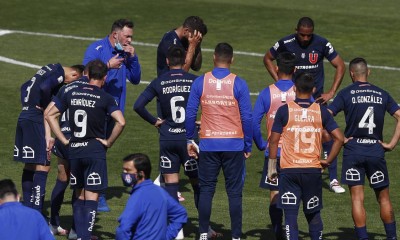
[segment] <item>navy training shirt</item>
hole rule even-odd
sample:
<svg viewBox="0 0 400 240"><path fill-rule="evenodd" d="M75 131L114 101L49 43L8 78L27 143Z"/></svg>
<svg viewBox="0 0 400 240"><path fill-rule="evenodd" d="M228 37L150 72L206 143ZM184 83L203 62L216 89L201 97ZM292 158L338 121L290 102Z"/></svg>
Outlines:
<svg viewBox="0 0 400 240"><path fill-rule="evenodd" d="M294 53L296 57L296 71L293 76L293 80L299 73L306 72L312 74L314 78L316 88L316 92L312 95L316 99L323 93L324 89L324 71L323 62L324 56L327 60L332 61L338 54L335 50L330 42L326 39L318 35L313 34L312 38L308 46L302 47L299 43L297 39L296 34L292 34L285 37L276 42L274 46L270 48L270 52L276 60L278 54L282 52L287 52Z"/></svg>
<svg viewBox="0 0 400 240"><path fill-rule="evenodd" d="M70 158L91 157L105 157L106 152L104 146L95 138L106 138L106 116L119 109L119 108L113 97L98 87L93 85L80 85L72 91L70 91L63 96L59 101L56 99L55 103L60 112L64 112L68 108L68 119L71 130L71 135L69 151Z"/></svg>
<svg viewBox="0 0 400 240"><path fill-rule="evenodd" d="M340 91L337 95L332 103L328 107L332 112L334 116L344 110L346 124L345 133L346 138L353 137L345 146L344 154L354 154L372 156L383 157L384 149L378 141L383 141L383 132L385 113L386 112L392 115L398 110L400 109L394 99L384 90L368 82L354 82L354 83Z"/></svg>
<svg viewBox="0 0 400 240"><path fill-rule="evenodd" d="M192 84L197 77L198 76L188 73L181 69L173 69L151 82L139 97L134 106L139 115L151 124L154 125L157 119L148 113L144 106L153 99L157 97L158 103L158 113L162 115L158 116L166 121L159 127L160 140L186 140L185 119L185 112Z"/></svg>
<svg viewBox="0 0 400 240"><path fill-rule="evenodd" d="M56 94L63 83L65 75L63 67L58 63L56 64L50 64L46 65L39 69L33 77L22 85L20 89L21 91L21 98L22 110L19 117L21 119L28 119L35 122L43 123L43 111L51 101L52 96Z"/></svg>

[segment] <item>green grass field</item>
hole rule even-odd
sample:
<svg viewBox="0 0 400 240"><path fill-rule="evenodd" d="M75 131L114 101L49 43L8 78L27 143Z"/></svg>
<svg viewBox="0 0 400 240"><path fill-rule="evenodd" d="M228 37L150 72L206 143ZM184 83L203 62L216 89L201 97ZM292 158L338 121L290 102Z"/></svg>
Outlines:
<svg viewBox="0 0 400 240"><path fill-rule="evenodd" d="M205 20L209 31L203 42L203 66L199 74L212 69L212 53L206 49L213 49L218 42L229 42L238 51L257 54L236 54L232 71L247 80L251 92L256 93L273 82L262 64L262 55L280 38L293 32L298 19L303 16L309 16L315 20L315 32L329 39L346 62L357 56L365 57L371 66L370 81L389 91L396 100L400 103L400 84L398 77L400 70L400 61L398 57L400 46L400 35L396 29L400 26L399 0L375 1L311 1L217 0L162 1L158 0L144 1L133 0L103 1L88 0L84 1L15 0L0 2L0 29L24 31L0 35L0 65L1 72L0 99L2 110L0 114L0 179L11 178L16 182L19 190L23 165L12 161L15 128L20 109L19 86L35 73L36 69L1 60L4 57L40 66L50 63L60 62L64 65L80 64L86 47L96 38L102 38L108 34L114 20L125 17L130 18L135 22L134 44L142 66L142 80L150 82L156 75L156 45L165 32L180 25L186 16L199 15ZM140 119L132 109L134 101L146 85L128 86L126 113L127 125L121 137L108 153L109 185L107 196L112 212L98 214L94 234L103 239L113 239L118 217L122 211L129 194L120 179L121 159L129 153L142 152L150 156L153 163L153 179L157 174L158 152L158 137L155 128ZM243 198L243 239L273 239L268 212L268 192L258 188L263 162L263 155L254 145L252 158L247 161L247 175ZM349 193L337 195L329 191L327 176L325 172L323 217L324 225L324 239L354 239ZM222 172L213 203L212 226L225 235L224 239L230 239L230 223ZM374 194L367 186L366 196L367 222L370 239L385 239L384 231ZM191 188L186 178L182 175L181 191L186 199L183 203L189 213L189 221L185 228L186 239L195 239L198 225L196 209L194 207ZM399 150L386 154L391 178L391 196L396 215L399 215L400 196L399 169ZM55 183L57 167L54 157L48 181L45 206L48 215L50 194ZM66 201L62 208L62 226L67 227L71 224L70 189L65 194ZM308 239L308 229L304 216L299 214L300 239ZM330 87L334 72L330 64L325 63L326 88ZM388 140L393 133L394 121L387 117L384 139ZM55 36L29 34L25 32L67 35L81 38L63 38ZM342 87L350 84L350 78L346 72ZM344 120L341 114L336 120L344 130ZM149 108L154 112L155 108L153 104ZM253 103L257 96L252 96ZM138 43L149 43L149 46Z"/></svg>

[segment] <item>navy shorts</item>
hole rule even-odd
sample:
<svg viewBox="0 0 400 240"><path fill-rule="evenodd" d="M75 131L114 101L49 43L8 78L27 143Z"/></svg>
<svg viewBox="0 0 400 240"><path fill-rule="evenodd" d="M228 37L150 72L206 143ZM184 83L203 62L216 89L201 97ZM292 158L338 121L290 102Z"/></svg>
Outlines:
<svg viewBox="0 0 400 240"><path fill-rule="evenodd" d="M369 181L370 187L375 189L378 188L385 187L389 185L389 179L388 172L385 159L377 157L371 157L356 155L347 155L343 157L341 182L350 186L359 185L364 185L365 181L365 175Z"/></svg>
<svg viewBox="0 0 400 240"><path fill-rule="evenodd" d="M39 123L35 122L25 119L19 119L17 125L16 130L14 152L14 160L19 161L25 163L44 165L48 166L51 162L47 159L46 144L45 135L45 131L43 123Z"/></svg>
<svg viewBox="0 0 400 240"><path fill-rule="evenodd" d="M55 142L55 143L52 150L52 153L58 157L62 159L68 160L68 149L69 147L65 145L59 140L56 137Z"/></svg>
<svg viewBox="0 0 400 240"><path fill-rule="evenodd" d="M190 178L198 178L198 164L196 159L190 157L187 152L187 143L185 139L181 141L160 141L160 171L162 174L166 174L179 173L181 164L183 166L185 174Z"/></svg>
<svg viewBox="0 0 400 240"><path fill-rule="evenodd" d="M242 197L242 192L244 184L246 171L245 164L245 159L243 151L234 151L216 152L200 151L199 158L199 176L200 192L203 193L207 192L214 194L216 185L218 180L218 176L221 169L221 167L224 174L225 182L225 186L228 196L238 196Z"/></svg>
<svg viewBox="0 0 400 240"><path fill-rule="evenodd" d="M99 158L92 158L86 157L88 158L82 158L70 159L69 164L70 162L70 184L72 189L78 189L83 188L90 191L99 191L108 188L107 167L106 160Z"/></svg>
<svg viewBox="0 0 400 240"><path fill-rule="evenodd" d="M270 182L267 176L268 172L268 156L265 156L264 165L262 175L259 186L261 188L268 189L272 191L278 191L279 189L279 179L276 180L276 182ZM280 159L278 156L277 161L277 171L279 175L280 169Z"/></svg>
<svg viewBox="0 0 400 240"><path fill-rule="evenodd" d="M298 210L300 206L300 201L304 202L303 203L303 209L304 213L312 213L320 210L323 208L322 201L322 173L283 173L281 172L279 176L280 183L279 186L279 199L278 206L283 209L291 209Z"/></svg>

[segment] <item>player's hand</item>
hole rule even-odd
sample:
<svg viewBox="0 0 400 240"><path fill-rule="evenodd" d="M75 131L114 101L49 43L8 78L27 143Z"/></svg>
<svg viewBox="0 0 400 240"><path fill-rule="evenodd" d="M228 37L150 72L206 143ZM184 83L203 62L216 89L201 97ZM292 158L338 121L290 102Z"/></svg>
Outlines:
<svg viewBox="0 0 400 240"><path fill-rule="evenodd" d="M51 151L54 145L55 141L56 140L52 137L48 137L50 138L46 138L46 146L47 158L50 162L51 156Z"/></svg>
<svg viewBox="0 0 400 240"><path fill-rule="evenodd" d="M391 151L396 147L394 146L393 146L387 143L380 141L378 142L381 144L385 151Z"/></svg>
<svg viewBox="0 0 400 240"><path fill-rule="evenodd" d="M277 178L278 178L277 169L277 161L276 157L275 159L270 158L268 161L268 170L267 175L268 179L272 182L276 182Z"/></svg>
<svg viewBox="0 0 400 240"><path fill-rule="evenodd" d="M100 143L102 143L105 147L110 148L112 144L107 141L107 139L96 138L96 140L100 141Z"/></svg>
<svg viewBox="0 0 400 240"><path fill-rule="evenodd" d="M197 47L197 46L202 40L202 35L199 30L194 30L194 33L190 33L190 35L188 39L189 43L189 45L191 45Z"/></svg>
<svg viewBox="0 0 400 240"><path fill-rule="evenodd" d="M244 155L245 159L246 159L250 158L251 154L251 152L244 152Z"/></svg>
<svg viewBox="0 0 400 240"><path fill-rule="evenodd" d="M328 163L325 159L321 159L320 162L322 168L324 169L328 167L329 167L330 163Z"/></svg>
<svg viewBox="0 0 400 240"><path fill-rule="evenodd" d="M326 93L322 93L320 97L316 99L316 102L321 104L325 104L331 99L334 97L334 93L332 92L328 92Z"/></svg>
<svg viewBox="0 0 400 240"><path fill-rule="evenodd" d="M165 121L165 120L158 118L155 124L153 125L157 128L159 128Z"/></svg>
<svg viewBox="0 0 400 240"><path fill-rule="evenodd" d="M345 144L349 141L353 139L353 137L349 137L349 138L344 137L344 144Z"/></svg>
<svg viewBox="0 0 400 240"><path fill-rule="evenodd" d="M131 57L134 57L135 55L135 49L134 47L130 45L125 45L127 46L123 46L124 51Z"/></svg>
<svg viewBox="0 0 400 240"><path fill-rule="evenodd" d="M107 63L107 66L109 69L114 68L120 68L122 66L124 59L125 58L118 58L119 56L119 54L117 54L111 58Z"/></svg>
<svg viewBox="0 0 400 240"><path fill-rule="evenodd" d="M193 158L196 159L198 159L199 149L197 144L193 141L188 141L187 146L188 155Z"/></svg>

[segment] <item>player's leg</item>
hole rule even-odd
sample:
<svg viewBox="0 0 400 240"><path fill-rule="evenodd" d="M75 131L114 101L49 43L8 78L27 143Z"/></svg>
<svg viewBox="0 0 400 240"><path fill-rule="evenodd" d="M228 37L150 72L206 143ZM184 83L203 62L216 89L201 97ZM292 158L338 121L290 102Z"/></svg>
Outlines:
<svg viewBox="0 0 400 240"><path fill-rule="evenodd" d="M330 183L330 190L336 193L344 193L345 189L339 184L337 173L337 160L338 162L337 156L331 163L329 167L328 168ZM326 130L323 130L323 145L322 143L324 153L324 157L327 157L331 151L333 144L333 140L329 134Z"/></svg>
<svg viewBox="0 0 400 240"><path fill-rule="evenodd" d="M51 197L51 211L50 224L50 228L54 235L67 235L68 231L64 229L60 226L60 218L59 214L64 198L65 191L69 184L69 166L68 161L62 158L58 157L58 171L56 183L53 189Z"/></svg>
<svg viewBox="0 0 400 240"><path fill-rule="evenodd" d="M181 162L180 155L179 151L184 151L178 146L183 145L173 141L160 141L160 171L165 183L162 187L178 202L179 180L179 173Z"/></svg>
<svg viewBox="0 0 400 240"><path fill-rule="evenodd" d="M225 181L225 187L227 192L229 203L229 208L231 223L232 238L239 239L242 233L242 194L245 178L245 160L244 153L240 151L233 152L222 152L222 167L224 175Z"/></svg>
<svg viewBox="0 0 400 240"><path fill-rule="evenodd" d="M367 176L370 181L370 185L374 190L380 209L380 216L385 228L387 239L397 239L396 232L396 224L392 204L390 199L389 190L389 177L385 159L381 158L370 158L367 160L368 166L368 171L366 172Z"/></svg>
<svg viewBox="0 0 400 240"><path fill-rule="evenodd" d="M25 164L23 171L22 178L22 183L23 201L25 206L32 207L33 199L33 179L35 171L35 167L34 164Z"/></svg>
<svg viewBox="0 0 400 240"><path fill-rule="evenodd" d="M276 240L284 239L284 235L282 230L283 214L283 210L279 208L278 208L279 190L278 181L280 180L273 182L269 181L268 176L267 178L268 168L268 156L265 156L263 170L259 186L260 186L260 188L268 189L269 191L269 197L270 201L269 206L269 213L270 219L275 236ZM279 157L277 163L277 168L278 172L280 171L279 166Z"/></svg>
<svg viewBox="0 0 400 240"><path fill-rule="evenodd" d="M356 232L358 239L368 239L368 236L366 226L366 212L364 206L364 186L362 185L355 185L353 186L349 186L352 204L352 215Z"/></svg>
<svg viewBox="0 0 400 240"><path fill-rule="evenodd" d="M41 212L42 212L45 195L46 189L46 185L48 174L50 170L50 165L42 165L36 164L35 167L35 171L33 179L33 199L32 208L33 208Z"/></svg>
<svg viewBox="0 0 400 240"><path fill-rule="evenodd" d="M220 152L209 152L203 151L199 153L199 160L198 164L199 172L198 170L200 189L199 200L198 204L199 222L199 229L200 237L205 237L206 240L210 221L212 205L212 200L214 195L219 172L221 168L221 164Z"/></svg>
<svg viewBox="0 0 400 240"><path fill-rule="evenodd" d="M394 213L390 199L389 193L389 189L388 187L384 187L382 188L374 189L377 201L378 201L380 208L380 216L385 228L387 239L397 239L396 230L396 224L395 220Z"/></svg>
<svg viewBox="0 0 400 240"><path fill-rule="evenodd" d="M323 225L322 219L320 213L323 207L322 190L322 175L319 169L315 169L316 171L315 173L303 174L301 178L302 198L301 199L303 203L303 211L307 220L309 228L309 233L311 240L317 240L322 239Z"/></svg>
<svg viewBox="0 0 400 240"><path fill-rule="evenodd" d="M284 213L285 225L285 229L286 239L291 240L298 239L298 235L299 235L297 219L299 211L301 195L301 189L299 185L298 174L292 174L294 173L289 174L281 172L279 176L279 192L278 207L282 208Z"/></svg>

